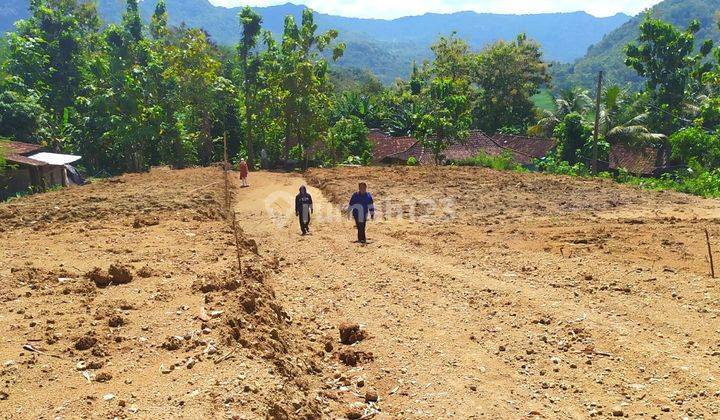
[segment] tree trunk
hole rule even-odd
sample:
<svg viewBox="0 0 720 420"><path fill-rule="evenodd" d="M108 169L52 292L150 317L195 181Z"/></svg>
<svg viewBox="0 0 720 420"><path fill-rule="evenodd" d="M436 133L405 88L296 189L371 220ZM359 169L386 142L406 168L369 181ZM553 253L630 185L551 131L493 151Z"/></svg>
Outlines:
<svg viewBox="0 0 720 420"><path fill-rule="evenodd" d="M252 118L251 105L250 90L248 81L246 80L245 92L246 110L246 144L248 153L248 157L247 162L249 170L254 170L254 151L252 133Z"/></svg>

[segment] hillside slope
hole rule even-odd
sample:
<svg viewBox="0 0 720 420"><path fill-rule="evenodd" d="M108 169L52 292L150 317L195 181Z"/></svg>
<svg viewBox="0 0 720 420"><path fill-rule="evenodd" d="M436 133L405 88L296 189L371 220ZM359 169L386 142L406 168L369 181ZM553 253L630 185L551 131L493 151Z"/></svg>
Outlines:
<svg viewBox="0 0 720 420"><path fill-rule="evenodd" d="M454 31L469 42L473 48L480 48L499 39L513 39L520 33L524 32L541 43L548 59L563 62L569 62L582 56L590 45L601 40L603 36L627 21L629 16L621 14L605 18L598 18L583 12L518 15L481 14L473 12L460 12L451 14L428 14L391 20L350 18L316 13L319 30L338 29L348 46L346 56L338 63L342 66L372 69L384 82L392 82L394 78L408 75L413 60L421 61L430 56L429 45L441 34L447 35ZM220 44L234 44L239 40L240 30L237 16L241 8L216 7L207 0L166 0L171 23L177 25L184 22L191 26L204 28ZM282 33L284 17L289 14L299 19L305 6L289 4L255 8L264 18L263 26L276 34ZM13 21L26 17L29 0L4 0L7 4L0 7L0 31L11 30ZM99 11L104 21L119 22L125 7L125 0L98 0ZM144 0L140 4L143 16L148 19L156 4L156 0Z"/></svg>
<svg viewBox="0 0 720 420"><path fill-rule="evenodd" d="M586 55L571 66L567 76L566 84L581 85L588 87L593 86L600 70L606 71L608 82L622 84L630 84L636 87L642 83L642 79L624 64L624 49L627 44L636 40L639 34L639 26L646 14L642 13L608 34L598 44L591 47ZM684 29L694 19L698 19L701 23L701 29L697 35L698 45L702 40L709 39L720 42L720 33L716 27L717 14L720 10L720 0L665 0L648 11L654 17L664 20Z"/></svg>

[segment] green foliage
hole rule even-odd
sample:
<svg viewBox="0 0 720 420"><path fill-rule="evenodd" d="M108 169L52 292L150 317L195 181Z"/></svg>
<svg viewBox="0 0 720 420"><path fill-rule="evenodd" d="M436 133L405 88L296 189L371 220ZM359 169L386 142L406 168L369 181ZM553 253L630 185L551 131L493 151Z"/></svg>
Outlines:
<svg viewBox="0 0 720 420"><path fill-rule="evenodd" d="M537 93L530 98L536 108L542 111L554 112L556 109L555 101L549 88L541 88L538 93Z"/></svg>
<svg viewBox="0 0 720 420"><path fill-rule="evenodd" d="M472 121L471 114L471 105L466 93L468 88L467 82L459 79L455 80L448 78L435 78L427 88L422 99L426 113L422 118L416 133L417 138L427 147L431 150L435 158L436 163L440 163L442 152L452 144L464 142L469 135L469 129Z"/></svg>
<svg viewBox="0 0 720 420"><path fill-rule="evenodd" d="M0 140L0 174L4 171L7 164L6 157L7 152L7 148L4 140Z"/></svg>
<svg viewBox="0 0 720 420"><path fill-rule="evenodd" d="M720 170L706 171L697 172L692 170L685 170L665 174L659 178L645 178L629 176L625 175L616 177L617 182L630 184L641 188L653 190L674 190L685 193L710 198L716 198L720 197Z"/></svg>
<svg viewBox="0 0 720 420"><path fill-rule="evenodd" d="M554 136L559 140L558 153L562 161L567 161L571 166L578 162L583 158L582 149L592 134L591 129L585 123L582 116L575 112L565 115L563 121L554 129Z"/></svg>
<svg viewBox="0 0 720 420"><path fill-rule="evenodd" d="M407 160L406 165L409 166L417 166L419 163L417 159L413 156L410 156Z"/></svg>
<svg viewBox="0 0 720 420"><path fill-rule="evenodd" d="M702 63L703 58L709 54L710 49L706 47L702 49L700 54L693 54L695 47L695 35L701 26L698 20L692 21L685 31L678 30L672 24L648 17L640 24L639 44L630 43L626 49L626 64L647 80L646 89L650 98L650 128L664 134L670 134L682 125L682 115L686 92L692 77L701 77L705 67Z"/></svg>
<svg viewBox="0 0 720 420"><path fill-rule="evenodd" d="M455 162L454 163L460 166L477 166L489 168L496 170L507 170L522 171L523 167L517 162L512 154L508 151L503 151L499 156L491 156L486 153L481 151L475 157Z"/></svg>
<svg viewBox="0 0 720 420"><path fill-rule="evenodd" d="M547 156L535 161L535 165L540 171L559 175L577 176L586 177L591 175L591 172L587 166L580 162L573 164L571 164L564 160L556 154L551 153Z"/></svg>
<svg viewBox="0 0 720 420"><path fill-rule="evenodd" d="M694 126L685 128L670 136L670 142L672 149L672 158L677 159L691 167L696 166L705 170L710 170L720 168L720 139L717 134L712 134L707 132L701 127Z"/></svg>
<svg viewBox="0 0 720 420"><path fill-rule="evenodd" d="M330 128L325 139L325 146L329 151L332 159L332 163L343 161L347 162L350 157L354 161L366 165L372 161L372 145L369 140L368 135L369 131L362 121L357 117L352 115L348 117L343 117Z"/></svg>
<svg viewBox="0 0 720 420"><path fill-rule="evenodd" d="M475 112L478 127L487 132L495 132L502 127L526 127L531 123L534 116L534 104L531 98L539 92L540 87L550 82L539 44L528 40L523 33L512 43L498 42L480 52L476 57L472 80L479 88L480 92L478 106Z"/></svg>

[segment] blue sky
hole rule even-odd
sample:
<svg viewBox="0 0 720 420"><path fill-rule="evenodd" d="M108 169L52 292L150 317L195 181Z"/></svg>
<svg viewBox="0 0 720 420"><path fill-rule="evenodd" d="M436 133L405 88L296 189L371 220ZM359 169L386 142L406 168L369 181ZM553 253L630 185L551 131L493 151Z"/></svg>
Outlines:
<svg viewBox="0 0 720 420"><path fill-rule="evenodd" d="M308 5L319 12L345 16L371 18L383 18L387 19L433 12L445 13L469 10L480 12L528 14L529 13L585 11L596 16L609 16L621 12L634 15L651 6L660 2L660 0L474 0L354 0L296 0L292 3ZM212 4L224 6L243 6L247 4L254 6L266 6L286 3L290 0L209 0Z"/></svg>

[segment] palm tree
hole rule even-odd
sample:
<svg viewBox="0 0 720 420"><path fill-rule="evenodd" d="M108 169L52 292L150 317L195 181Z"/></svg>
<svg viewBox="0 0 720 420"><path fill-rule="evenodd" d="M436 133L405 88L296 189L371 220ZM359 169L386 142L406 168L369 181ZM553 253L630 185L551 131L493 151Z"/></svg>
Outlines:
<svg viewBox="0 0 720 420"><path fill-rule="evenodd" d="M651 132L647 127L647 120L649 116L647 112L634 116L625 122L623 119L628 114L629 96L628 91L616 85L606 87L601 98L600 125L601 130L600 134L611 144L624 144L632 146L640 146L662 142L666 139L665 135Z"/></svg>
<svg viewBox="0 0 720 420"><path fill-rule="evenodd" d="M531 127L527 132L531 135L539 135L551 137L556 126L560 124L566 115L575 112L584 116L592 109L592 101L587 90L582 88L575 88L573 89L564 89L554 98L555 106L555 111L544 110L535 126Z"/></svg>
<svg viewBox="0 0 720 420"><path fill-rule="evenodd" d="M557 111L559 113L563 116L573 112L576 112L581 115L586 115L592 108L593 101L589 95L588 90L578 87L571 89L565 89L561 91L559 96L555 100Z"/></svg>

